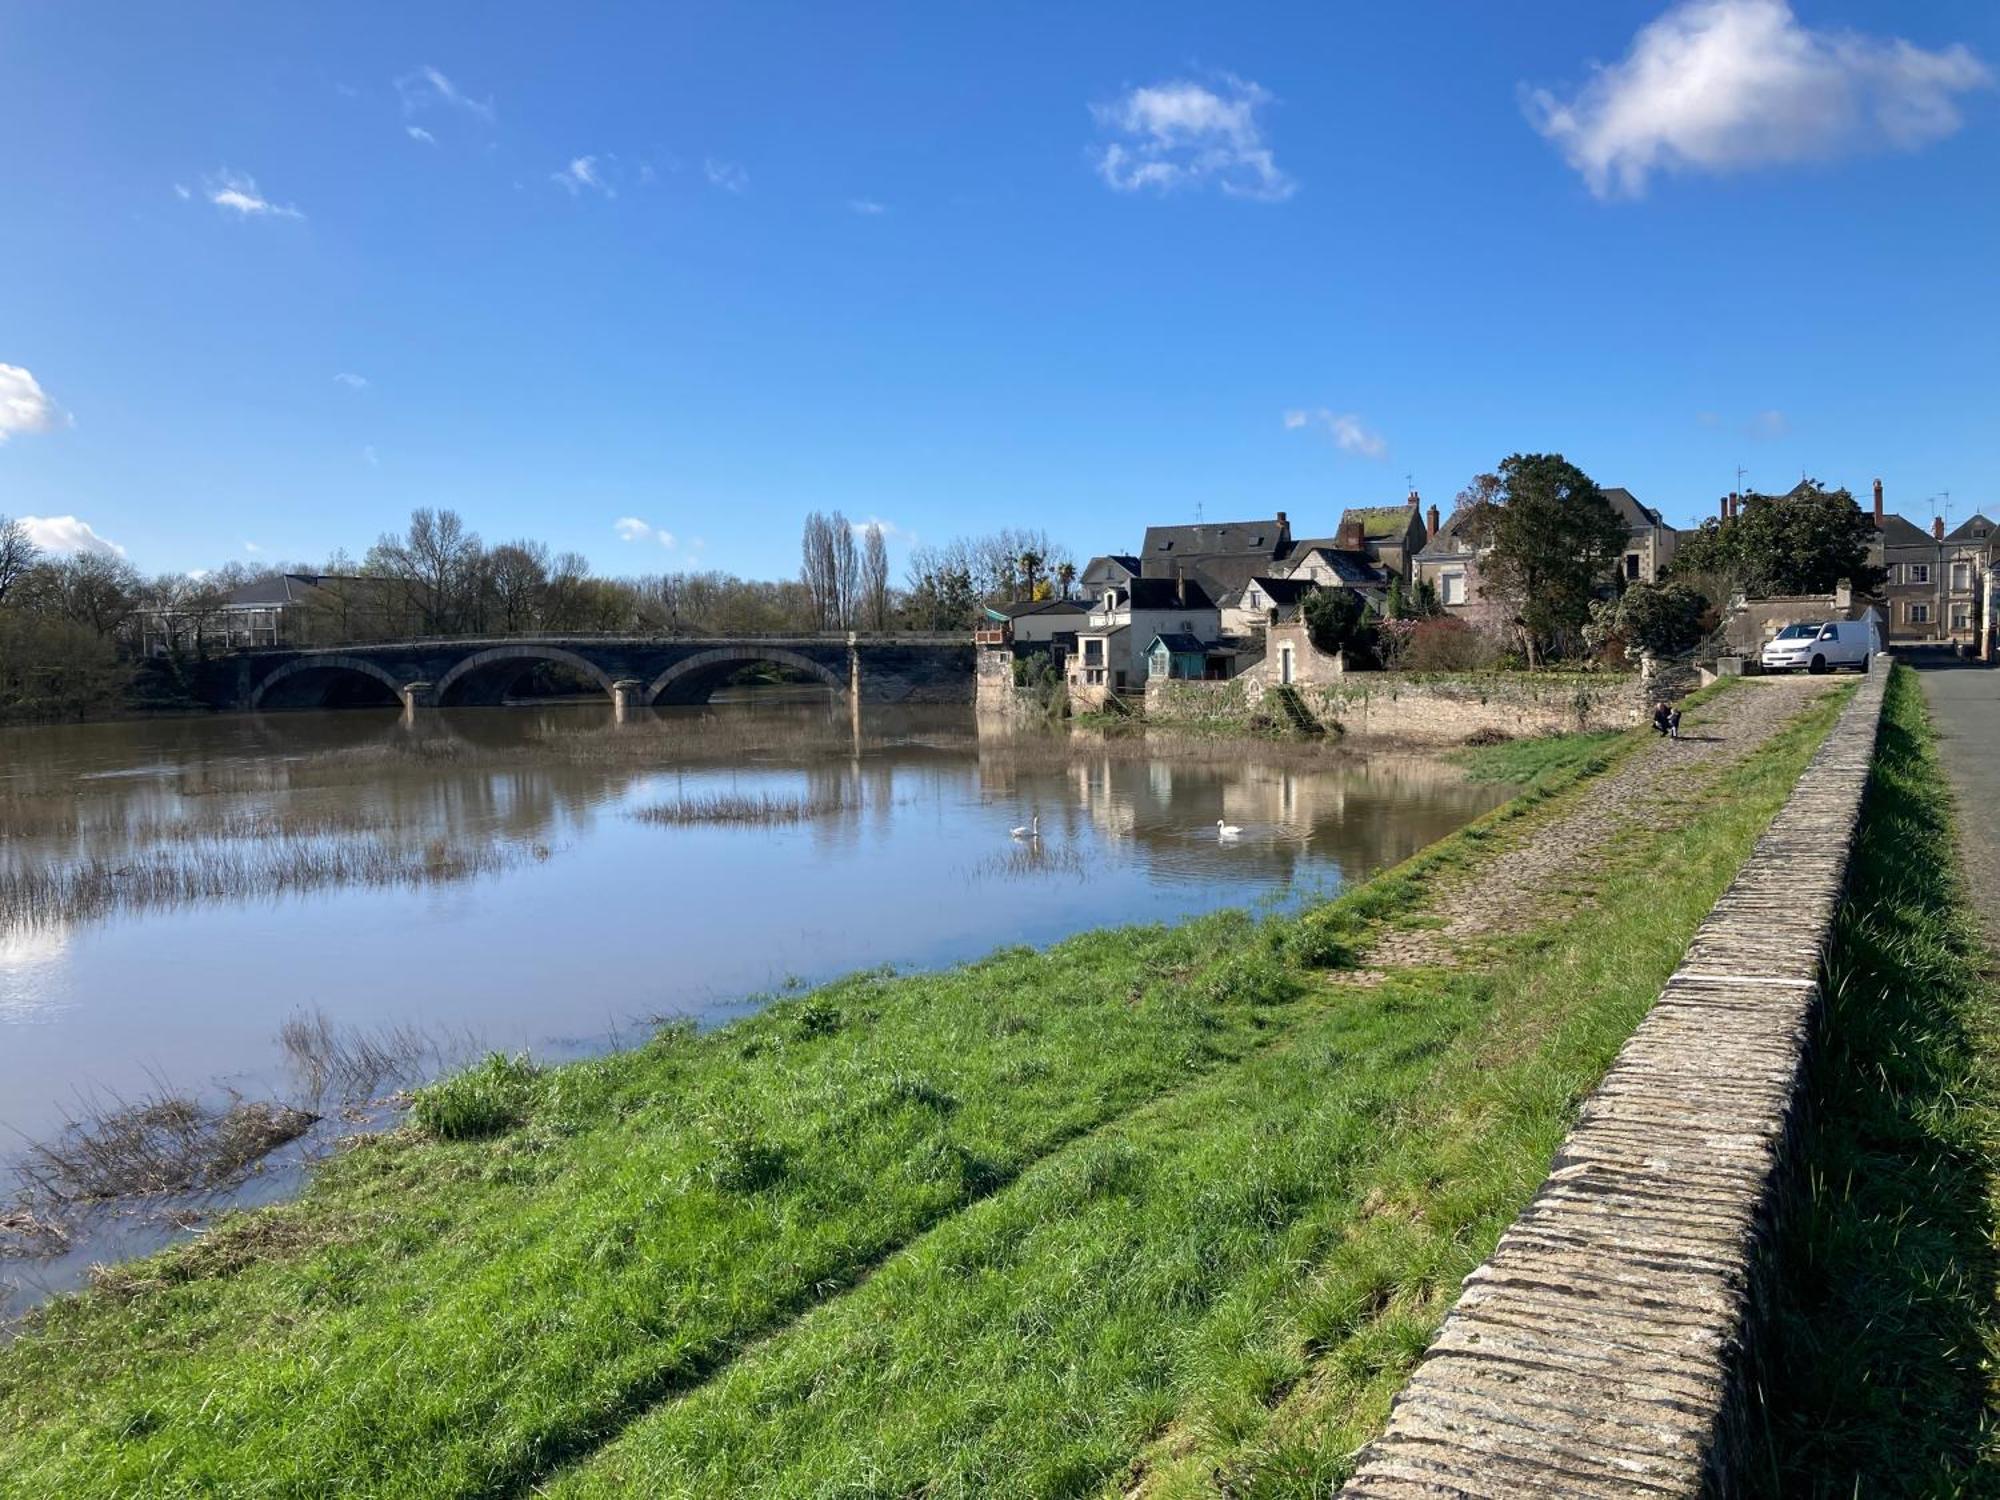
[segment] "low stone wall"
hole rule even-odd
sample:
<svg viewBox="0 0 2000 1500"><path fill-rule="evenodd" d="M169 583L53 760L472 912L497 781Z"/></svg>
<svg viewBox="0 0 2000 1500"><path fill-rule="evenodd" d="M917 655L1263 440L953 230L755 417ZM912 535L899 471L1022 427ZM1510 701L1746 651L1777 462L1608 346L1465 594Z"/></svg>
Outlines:
<svg viewBox="0 0 2000 1500"><path fill-rule="evenodd" d="M1397 1500L1446 1495L1685 1496L1737 1494L1744 1463L1756 1461L1745 1399L1782 1193L1788 1177L1823 950L1830 936L1873 753L1889 662L1881 657L1689 947L1681 966L1587 1103L1542 1186L1465 1289L1342 1495Z"/></svg>
<svg viewBox="0 0 2000 1500"><path fill-rule="evenodd" d="M1331 682L1293 684L1308 710L1331 729L1336 723L1351 740L1414 746L1456 746L1485 731L1520 737L1592 729L1625 729L1639 720L1641 695L1638 677L1606 673L1497 673L1438 676L1378 672L1350 673ZM1192 727L1243 728L1257 712L1269 713L1262 683L1240 679L1224 682L1148 681L1145 710L1149 722Z"/></svg>

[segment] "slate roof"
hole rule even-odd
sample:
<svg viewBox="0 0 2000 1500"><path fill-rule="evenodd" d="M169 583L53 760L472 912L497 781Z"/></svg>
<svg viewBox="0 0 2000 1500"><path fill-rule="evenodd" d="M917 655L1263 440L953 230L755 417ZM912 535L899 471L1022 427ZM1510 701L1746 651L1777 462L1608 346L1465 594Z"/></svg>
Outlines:
<svg viewBox="0 0 2000 1500"><path fill-rule="evenodd" d="M1454 512L1427 541L1417 556L1427 560L1442 560L1469 556L1478 549L1470 538L1469 529L1477 507L1467 506Z"/></svg>
<svg viewBox="0 0 2000 1500"><path fill-rule="evenodd" d="M1168 610L1177 609L1204 610L1216 607L1210 594L1199 579L1189 576L1185 581L1183 598L1180 581L1173 578L1139 578L1128 584L1131 608L1138 610Z"/></svg>
<svg viewBox="0 0 2000 1500"><path fill-rule="evenodd" d="M1936 540L1927 532L1896 513L1886 513L1879 528L1884 548L1920 547L1927 549L1935 549Z"/></svg>
<svg viewBox="0 0 2000 1500"><path fill-rule="evenodd" d="M307 603L325 593L325 585L332 583L355 583L378 587L383 580L337 575L288 574L271 575L235 589L227 596L226 604L235 607L275 607Z"/></svg>
<svg viewBox="0 0 2000 1500"><path fill-rule="evenodd" d="M1141 555L1145 568L1154 568L1184 558L1258 554L1276 557L1285 528L1275 519L1147 527Z"/></svg>
<svg viewBox="0 0 2000 1500"><path fill-rule="evenodd" d="M1139 557L1123 554L1106 554L1091 558L1086 564L1080 576L1087 577L1100 572L1109 572L1112 565L1121 570L1128 576L1135 577L1141 573L1141 563ZM1100 570L1100 564L1110 565Z"/></svg>
<svg viewBox="0 0 2000 1500"><path fill-rule="evenodd" d="M1317 586L1312 580L1295 578L1276 578L1256 576L1227 598L1224 603L1240 603L1243 595L1254 585L1273 606L1286 606L1296 604Z"/></svg>
<svg viewBox="0 0 2000 1500"><path fill-rule="evenodd" d="M1093 606L1090 602L1079 600L1042 600L1038 601L1018 601L987 607L987 612L997 618L1012 620L1034 615L1053 613L1072 614L1088 613Z"/></svg>
<svg viewBox="0 0 2000 1500"><path fill-rule="evenodd" d="M1975 541L1991 536L1995 528L1993 521L1982 513L1976 513L1946 535L1945 542L1950 543L1961 543Z"/></svg>
<svg viewBox="0 0 2000 1500"><path fill-rule="evenodd" d="M1664 526L1664 520L1659 512L1643 504L1628 490L1622 487L1603 487L1602 494L1628 530L1635 531Z"/></svg>
<svg viewBox="0 0 2000 1500"><path fill-rule="evenodd" d="M1147 654L1163 643L1173 654L1206 654L1208 647L1200 638L1191 634L1175 632L1157 634L1147 648Z"/></svg>
<svg viewBox="0 0 2000 1500"><path fill-rule="evenodd" d="M1364 552L1343 549L1328 543L1318 543L1296 553L1291 560L1293 567L1303 565L1314 551L1326 559L1330 567L1341 582L1350 586L1387 585L1388 572Z"/></svg>

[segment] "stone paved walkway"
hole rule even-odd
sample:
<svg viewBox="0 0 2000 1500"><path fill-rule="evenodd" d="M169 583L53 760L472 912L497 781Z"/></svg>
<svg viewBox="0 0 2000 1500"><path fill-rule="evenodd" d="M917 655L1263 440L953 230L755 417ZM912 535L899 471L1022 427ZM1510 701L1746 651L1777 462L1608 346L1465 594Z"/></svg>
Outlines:
<svg viewBox="0 0 2000 1500"><path fill-rule="evenodd" d="M1680 742L1654 738L1609 771L1587 780L1561 815L1537 823L1527 835L1468 872L1443 876L1425 906L1442 926L1387 932L1369 951L1364 972L1343 974L1344 982L1365 982L1391 968L1454 965L1466 947L1480 939L1525 930L1546 916L1551 892L1585 887L1598 854L1625 829L1657 824L1663 814L1754 751L1819 696L1837 689L1845 678L1799 676L1748 679L1686 715Z"/></svg>

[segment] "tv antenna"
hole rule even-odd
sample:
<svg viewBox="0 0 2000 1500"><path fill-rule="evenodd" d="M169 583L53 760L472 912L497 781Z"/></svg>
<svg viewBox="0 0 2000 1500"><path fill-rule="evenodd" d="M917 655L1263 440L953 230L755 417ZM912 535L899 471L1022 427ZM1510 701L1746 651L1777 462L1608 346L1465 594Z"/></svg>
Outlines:
<svg viewBox="0 0 2000 1500"><path fill-rule="evenodd" d="M1740 465L1735 469L1736 485L1736 492L1740 495L1743 491L1747 470Z"/></svg>

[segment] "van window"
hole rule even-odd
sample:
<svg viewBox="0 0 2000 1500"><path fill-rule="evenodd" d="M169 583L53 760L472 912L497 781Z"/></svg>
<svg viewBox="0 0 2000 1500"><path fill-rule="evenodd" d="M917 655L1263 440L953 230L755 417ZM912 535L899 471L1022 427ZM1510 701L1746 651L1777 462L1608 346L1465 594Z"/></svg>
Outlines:
<svg viewBox="0 0 2000 1500"><path fill-rule="evenodd" d="M1816 638L1822 627L1819 622L1793 624L1780 631L1776 639L1783 640L1807 640Z"/></svg>
<svg viewBox="0 0 2000 1500"><path fill-rule="evenodd" d="M1820 639L1832 641L1836 641L1840 638L1837 626L1829 624L1825 629Z"/></svg>

